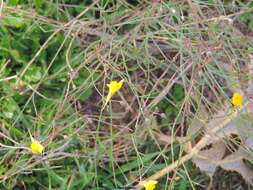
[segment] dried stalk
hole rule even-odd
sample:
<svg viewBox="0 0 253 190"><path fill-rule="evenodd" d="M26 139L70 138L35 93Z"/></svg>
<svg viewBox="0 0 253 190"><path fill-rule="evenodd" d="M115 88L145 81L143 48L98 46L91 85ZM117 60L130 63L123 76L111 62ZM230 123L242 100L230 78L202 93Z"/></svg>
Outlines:
<svg viewBox="0 0 253 190"><path fill-rule="evenodd" d="M239 115L237 114L242 110L240 109L235 109L221 124L215 127L206 134L192 149L189 153L179 159L168 166L155 173L155 174L147 178L146 181L151 180L156 180L162 177L169 172L175 169L187 161L191 159L203 148L209 143L212 136L211 134L215 134L216 133L220 130L224 128L228 124L235 118ZM138 190L142 189L142 185L138 184L135 189ZM246 107L249 103L250 102L247 102L244 107Z"/></svg>

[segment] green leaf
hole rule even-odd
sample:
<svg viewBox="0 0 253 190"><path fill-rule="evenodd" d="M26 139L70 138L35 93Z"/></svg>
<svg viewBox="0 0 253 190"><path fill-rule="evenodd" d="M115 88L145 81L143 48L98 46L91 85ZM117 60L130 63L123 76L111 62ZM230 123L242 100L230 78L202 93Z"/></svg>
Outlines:
<svg viewBox="0 0 253 190"><path fill-rule="evenodd" d="M167 98L165 98L161 100L157 105L160 110L165 110L169 105L169 100L168 102Z"/></svg>
<svg viewBox="0 0 253 190"><path fill-rule="evenodd" d="M10 50L9 52L13 59L18 62L22 62L21 57L18 51L16 50Z"/></svg>
<svg viewBox="0 0 253 190"><path fill-rule="evenodd" d="M94 177L94 173L89 172L88 173L85 169L84 165L82 163L81 166L80 165L79 170L80 178L75 178L74 183L73 181L72 187L79 188L77 189L82 189L91 182L91 181Z"/></svg>
<svg viewBox="0 0 253 190"><path fill-rule="evenodd" d="M183 99L184 97L184 88L180 85L175 85L174 89L172 93L172 94L176 101L179 101Z"/></svg>
<svg viewBox="0 0 253 190"><path fill-rule="evenodd" d="M26 24L25 20L20 17L11 16L10 14L10 17L4 19L3 21L4 25L6 25L12 27L20 28L26 26Z"/></svg>
<svg viewBox="0 0 253 190"><path fill-rule="evenodd" d="M14 6L18 5L19 1L20 0L9 0L9 5Z"/></svg>
<svg viewBox="0 0 253 190"><path fill-rule="evenodd" d="M73 106L70 106L72 105L67 102L65 102L64 105L63 110L64 108L64 115L71 115L75 113L75 109L74 111Z"/></svg>
<svg viewBox="0 0 253 190"><path fill-rule="evenodd" d="M171 125L170 127L171 123L171 119L169 119L166 117L161 119L163 120L162 121L161 120L162 126L167 128L168 126L170 129Z"/></svg>
<svg viewBox="0 0 253 190"><path fill-rule="evenodd" d="M250 20L249 24L249 28L253 31L253 20Z"/></svg>
<svg viewBox="0 0 253 190"><path fill-rule="evenodd" d="M65 180L52 170L48 170L48 177L51 179L52 183L52 184L57 185L61 184L66 185Z"/></svg>
<svg viewBox="0 0 253 190"><path fill-rule="evenodd" d="M5 117L10 119L11 118L13 117L16 111L17 109L18 111L18 104L17 106L16 102L11 99L7 100L4 100L2 108L3 113Z"/></svg>
<svg viewBox="0 0 253 190"><path fill-rule="evenodd" d="M33 82L35 83L39 81L41 79L42 75L42 71L41 67L37 66L31 66L26 72L25 77L24 75L24 80L29 83Z"/></svg>
<svg viewBox="0 0 253 190"><path fill-rule="evenodd" d="M24 136L24 135L21 130L15 127L11 127L13 126L9 127L9 131L12 137L21 138Z"/></svg>
<svg viewBox="0 0 253 190"><path fill-rule="evenodd" d="M8 52L8 51L11 47L10 43L11 39L11 36L8 34L3 34L5 35L1 36L0 46L1 52L3 50Z"/></svg>
<svg viewBox="0 0 253 190"><path fill-rule="evenodd" d="M83 101L84 102L92 95L92 91L90 88L86 90L80 95L79 100Z"/></svg>
<svg viewBox="0 0 253 190"><path fill-rule="evenodd" d="M159 152L155 152L155 153L146 154L141 160L137 159L139 160L135 160L131 162L129 162L126 164L120 167L121 168L116 170L114 175L115 175L126 172L133 169L138 168L138 166L142 163L144 164L150 161L156 156L160 153Z"/></svg>
<svg viewBox="0 0 253 190"><path fill-rule="evenodd" d="M173 116L173 113L175 113L175 109L174 106L170 105L166 108L165 112L166 118L169 119Z"/></svg>
<svg viewBox="0 0 253 190"><path fill-rule="evenodd" d="M251 14L252 13L245 13L239 16L239 20L246 23L250 18Z"/></svg>
<svg viewBox="0 0 253 190"><path fill-rule="evenodd" d="M41 0L33 0L35 5L37 9L41 7L43 3L43 1Z"/></svg>
<svg viewBox="0 0 253 190"><path fill-rule="evenodd" d="M180 180L179 190L186 190L187 188L187 184L188 184L186 180L183 178Z"/></svg>

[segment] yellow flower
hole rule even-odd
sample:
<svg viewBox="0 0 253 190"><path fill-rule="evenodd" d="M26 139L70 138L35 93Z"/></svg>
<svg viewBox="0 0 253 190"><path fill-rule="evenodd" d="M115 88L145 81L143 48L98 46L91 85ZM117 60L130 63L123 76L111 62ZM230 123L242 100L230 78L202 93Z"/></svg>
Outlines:
<svg viewBox="0 0 253 190"><path fill-rule="evenodd" d="M141 186L145 187L145 190L154 190L156 186L156 184L159 182L154 180L150 180L148 181L141 181L140 184Z"/></svg>
<svg viewBox="0 0 253 190"><path fill-rule="evenodd" d="M115 81L111 81L108 85L107 83L107 86L109 89L108 95L107 96L106 101L104 106L109 102L112 97L122 86L124 82L124 79L120 80L119 82Z"/></svg>
<svg viewBox="0 0 253 190"><path fill-rule="evenodd" d="M232 97L231 101L234 106L234 107L238 107L241 108L243 103L243 97L238 93L234 93Z"/></svg>
<svg viewBox="0 0 253 190"><path fill-rule="evenodd" d="M43 145L40 144L40 142L31 137L31 141L32 141L30 146L30 150L31 148L32 153L37 154L42 154L42 153L44 149Z"/></svg>

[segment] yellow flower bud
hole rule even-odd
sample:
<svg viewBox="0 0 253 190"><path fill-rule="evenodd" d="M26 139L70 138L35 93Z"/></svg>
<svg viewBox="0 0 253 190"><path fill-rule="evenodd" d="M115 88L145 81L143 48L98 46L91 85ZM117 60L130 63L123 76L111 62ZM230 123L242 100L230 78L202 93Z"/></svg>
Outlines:
<svg viewBox="0 0 253 190"><path fill-rule="evenodd" d="M120 80L119 82L115 81L111 81L108 85L107 83L107 86L109 89L108 95L107 96L106 101L104 106L107 104L115 93L120 90L124 82L124 79Z"/></svg>
<svg viewBox="0 0 253 190"><path fill-rule="evenodd" d="M231 101L234 107L242 108L243 101L243 97L238 93L234 93L232 97Z"/></svg>
<svg viewBox="0 0 253 190"><path fill-rule="evenodd" d="M140 184L141 186L145 187L145 190L154 190L158 182L159 181L152 180L148 180L150 181L141 181Z"/></svg>
<svg viewBox="0 0 253 190"><path fill-rule="evenodd" d="M44 149L43 145L41 145L39 141L36 140L31 137L31 142L32 140L30 147L32 153L37 154L42 154L42 153Z"/></svg>

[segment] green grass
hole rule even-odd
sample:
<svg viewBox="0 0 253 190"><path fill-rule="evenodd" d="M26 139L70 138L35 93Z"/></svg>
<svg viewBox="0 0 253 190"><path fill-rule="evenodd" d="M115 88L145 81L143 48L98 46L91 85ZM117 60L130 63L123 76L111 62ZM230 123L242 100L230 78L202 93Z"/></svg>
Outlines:
<svg viewBox="0 0 253 190"><path fill-rule="evenodd" d="M249 54L252 54L252 37L248 36L222 16L226 15L234 22L238 21L248 27L248 33L253 32L252 17L252 4L245 1L235 1L236 5L229 1L194 1L190 4L185 1L156 1L104 0L93 1L61 0L54 1L30 0L8 0L0 9L0 66L0 159L0 189L59 189L63 190L86 189L95 190L129 189L139 182L180 158L184 153L183 145L178 142L166 147L155 134L165 134L173 136L185 136L189 124L202 105L208 109L211 115L220 110L229 99L236 86L232 76L224 69L224 63L231 65L242 84L252 77L243 67L249 62ZM159 180L158 189L205 189L208 185L209 179L192 162L188 162ZM113 80L126 79L122 89L113 97L111 102L102 110L108 90L106 84ZM29 132L46 147L44 155L32 155L28 149L30 142Z"/></svg>

